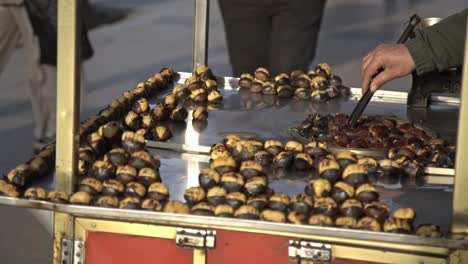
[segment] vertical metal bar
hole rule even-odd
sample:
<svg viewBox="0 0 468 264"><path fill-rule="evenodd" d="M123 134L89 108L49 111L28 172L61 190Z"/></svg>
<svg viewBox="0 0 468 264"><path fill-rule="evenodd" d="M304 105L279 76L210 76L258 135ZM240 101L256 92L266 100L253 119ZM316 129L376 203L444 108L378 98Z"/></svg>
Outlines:
<svg viewBox="0 0 468 264"><path fill-rule="evenodd" d="M192 70L195 71L196 67L200 65L207 65L208 51L209 20L209 0L195 0L194 23L193 51L193 61Z"/></svg>
<svg viewBox="0 0 468 264"><path fill-rule="evenodd" d="M56 190L63 191L69 194L73 192L74 185L77 166L77 154L79 143L78 120L79 122L79 103L80 93L79 89L80 63L80 45L78 36L80 36L80 19L79 0L59 0L58 3L58 45L57 56L58 60L57 69L57 112L56 117L57 121L56 138ZM61 259L61 249L63 245L63 238L72 242L74 235L74 219L72 215L56 212L54 215L54 249L53 264L64 263ZM68 252L69 255L74 252Z"/></svg>
<svg viewBox="0 0 468 264"><path fill-rule="evenodd" d="M80 22L78 0L60 0L58 3L58 38L57 97L57 127L56 131L57 135L56 142L56 189L62 191L69 193L73 192L74 176L76 175L77 163L77 153L79 142L78 122L79 118L79 100L80 96L79 85L80 46L78 41L78 37L80 30Z"/></svg>
<svg viewBox="0 0 468 264"><path fill-rule="evenodd" d="M206 250L202 249L194 249L193 252L193 264L206 264Z"/></svg>
<svg viewBox="0 0 468 264"><path fill-rule="evenodd" d="M468 156L467 154L468 144L468 67L468 26L465 41L464 63L461 94L460 103L459 118L457 136L456 165L455 163L455 175L456 175L454 184L453 205L452 232L456 235L464 235L468 234L468 204L466 194L466 190L468 190Z"/></svg>

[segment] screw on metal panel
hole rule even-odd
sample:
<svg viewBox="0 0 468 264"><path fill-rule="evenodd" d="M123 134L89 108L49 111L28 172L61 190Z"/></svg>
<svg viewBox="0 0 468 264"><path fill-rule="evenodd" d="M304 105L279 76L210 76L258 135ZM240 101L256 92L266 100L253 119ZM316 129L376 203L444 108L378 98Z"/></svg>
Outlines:
<svg viewBox="0 0 468 264"><path fill-rule="evenodd" d="M67 242L65 241L63 241L63 246L67 246Z"/></svg>
<svg viewBox="0 0 468 264"><path fill-rule="evenodd" d="M68 251L64 251L63 255L64 254L66 256L68 256Z"/></svg>
<svg viewBox="0 0 468 264"><path fill-rule="evenodd" d="M77 257L81 257L81 255L79 252L77 253L76 254Z"/></svg>
<svg viewBox="0 0 468 264"><path fill-rule="evenodd" d="M91 226L92 228L96 228L96 224L94 223L92 223Z"/></svg>
<svg viewBox="0 0 468 264"><path fill-rule="evenodd" d="M82 246L82 243L79 243L78 246L78 248L82 248L83 244Z"/></svg>
<svg viewBox="0 0 468 264"><path fill-rule="evenodd" d="M62 260L62 264L67 264L67 261L66 260Z"/></svg>

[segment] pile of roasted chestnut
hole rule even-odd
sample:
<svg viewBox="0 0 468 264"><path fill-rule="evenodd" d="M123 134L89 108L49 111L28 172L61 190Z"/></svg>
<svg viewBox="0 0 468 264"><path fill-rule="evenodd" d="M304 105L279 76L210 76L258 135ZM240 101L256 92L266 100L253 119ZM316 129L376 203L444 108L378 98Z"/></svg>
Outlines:
<svg viewBox="0 0 468 264"><path fill-rule="evenodd" d="M423 166L450 168L454 167L455 153L455 145L448 143L441 139L431 137L425 130L416 126L412 123L398 121L394 119L378 116L361 117L358 121L356 127L351 127L348 123L348 116L344 114L338 113L334 115L324 115L316 114L308 116L299 126L293 129L302 137L308 140L322 142L332 146L352 148L357 148L388 149L387 156L392 159L402 159L409 160Z"/></svg>
<svg viewBox="0 0 468 264"><path fill-rule="evenodd" d="M285 144L275 140L268 140L264 142L257 140L243 140L236 136L228 136L223 143L216 144L211 147L211 168L200 171L199 178L199 186L190 188L185 191L184 196L192 214L249 219L257 219L274 222L284 222L325 226L332 226L357 229L402 233L408 234L414 232L412 224L416 214L412 208L399 208L392 213L389 207L379 200L379 191L371 182L371 174L382 173L391 177L398 177L402 172L398 163L390 160L377 161L371 158L358 159L354 154L348 151L343 151L334 156L329 153L326 145L314 142L304 146L296 141L290 141ZM275 193L269 186L268 171L270 166L283 169L294 167L298 170L314 170L316 175L308 183L303 193L290 197L288 195ZM415 230L418 235L436 237L441 236L440 228L434 225L422 225Z"/></svg>
<svg viewBox="0 0 468 264"><path fill-rule="evenodd" d="M323 102L340 96L348 96L350 93L350 89L344 86L340 77L332 74L331 67L325 63L321 63L314 70L310 70L307 74L299 70L294 71L290 74L282 73L277 76L271 76L268 70L264 68L259 68L255 70L253 74L249 73L245 73L240 76L239 83L239 88L248 90L252 93L261 93L265 95L273 95L282 98L288 98L295 97L301 100L307 100L311 99L318 102Z"/></svg>

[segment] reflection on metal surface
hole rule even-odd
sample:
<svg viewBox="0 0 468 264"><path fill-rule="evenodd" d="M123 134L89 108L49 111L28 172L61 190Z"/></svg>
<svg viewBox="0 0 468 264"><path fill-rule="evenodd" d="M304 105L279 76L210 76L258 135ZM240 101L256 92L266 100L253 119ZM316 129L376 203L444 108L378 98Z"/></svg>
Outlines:
<svg viewBox="0 0 468 264"><path fill-rule="evenodd" d="M467 153L468 145L468 70L467 64L468 66L468 33L466 34L465 43L464 64L461 94L461 102L458 126L458 134L456 156L455 171L456 175L455 180L455 186L453 198L453 211L452 232L463 235L468 234L468 204L466 194L467 189L468 191L468 157ZM468 32L468 27L466 27L466 31Z"/></svg>
<svg viewBox="0 0 468 264"><path fill-rule="evenodd" d="M192 146L198 146L199 144L199 133L195 130L191 124L192 124L192 118L193 110L190 110L187 119L187 125L188 123L185 133L185 145ZM187 167L187 183L186 187L189 188L194 186L198 186L198 175L200 170L198 161L188 160Z"/></svg>

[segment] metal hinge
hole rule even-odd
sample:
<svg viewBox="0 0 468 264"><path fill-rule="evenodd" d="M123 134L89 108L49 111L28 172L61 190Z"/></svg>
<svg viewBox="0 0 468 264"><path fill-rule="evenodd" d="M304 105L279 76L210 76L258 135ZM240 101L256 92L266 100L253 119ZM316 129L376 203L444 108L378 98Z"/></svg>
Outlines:
<svg viewBox="0 0 468 264"><path fill-rule="evenodd" d="M206 249L210 249L215 247L215 239L216 231L206 230L202 229L180 228L176 228L176 245L185 248Z"/></svg>
<svg viewBox="0 0 468 264"><path fill-rule="evenodd" d="M62 239L61 248L61 264L83 264L84 254L84 244L82 240L75 240Z"/></svg>
<svg viewBox="0 0 468 264"><path fill-rule="evenodd" d="M317 264L327 264L331 263L332 255L331 249L331 245L328 244L318 243L302 240L297 241L289 240L288 255L290 260L300 264L310 263Z"/></svg>

